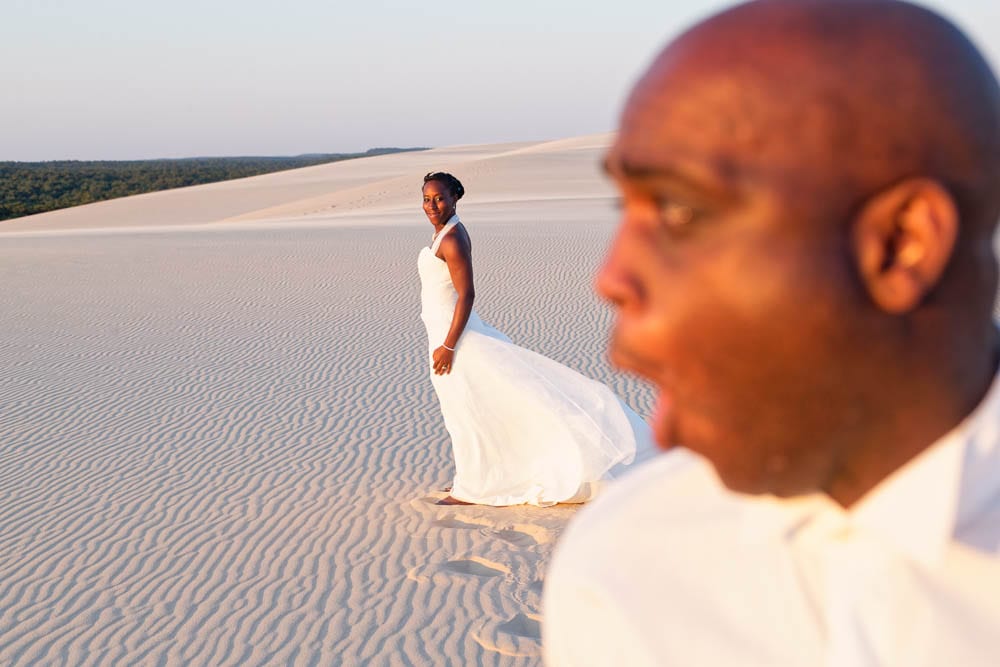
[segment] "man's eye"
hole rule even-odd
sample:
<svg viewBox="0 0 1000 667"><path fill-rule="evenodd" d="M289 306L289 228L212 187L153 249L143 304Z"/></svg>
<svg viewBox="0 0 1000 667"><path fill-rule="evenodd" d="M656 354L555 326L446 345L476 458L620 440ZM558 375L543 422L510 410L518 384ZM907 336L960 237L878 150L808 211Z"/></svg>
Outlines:
<svg viewBox="0 0 1000 667"><path fill-rule="evenodd" d="M664 201L659 204L659 212L662 223L667 227L672 229L681 228L689 224L695 218L695 212L693 208L689 206L671 201Z"/></svg>

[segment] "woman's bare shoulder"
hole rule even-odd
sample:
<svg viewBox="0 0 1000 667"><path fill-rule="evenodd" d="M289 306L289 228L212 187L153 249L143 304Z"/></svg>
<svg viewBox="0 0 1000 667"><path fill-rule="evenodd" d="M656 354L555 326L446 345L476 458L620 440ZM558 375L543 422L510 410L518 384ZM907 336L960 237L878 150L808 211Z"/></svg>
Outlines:
<svg viewBox="0 0 1000 667"><path fill-rule="evenodd" d="M469 235L463 224L459 223L449 234L442 239L440 244L439 249L445 253L466 253L471 251L471 240Z"/></svg>

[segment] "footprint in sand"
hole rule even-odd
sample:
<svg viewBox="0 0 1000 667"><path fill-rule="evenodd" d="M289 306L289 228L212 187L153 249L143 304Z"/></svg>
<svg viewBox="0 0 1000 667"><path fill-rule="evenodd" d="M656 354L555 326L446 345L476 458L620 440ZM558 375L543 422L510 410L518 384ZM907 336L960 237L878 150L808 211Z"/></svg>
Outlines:
<svg viewBox="0 0 1000 667"><path fill-rule="evenodd" d="M483 524L471 523L457 519L451 518L447 518L443 519L439 519L432 522L433 526L442 528L459 529L479 529L484 527Z"/></svg>
<svg viewBox="0 0 1000 667"><path fill-rule="evenodd" d="M525 548L538 546L539 542L532 536L524 532L514 529L496 530L496 535L501 539L517 547Z"/></svg>
<svg viewBox="0 0 1000 667"><path fill-rule="evenodd" d="M541 640L541 625L537 617L533 617L523 613L519 613L507 621L499 625L497 629L499 632L518 637L537 640Z"/></svg>
<svg viewBox="0 0 1000 667"><path fill-rule="evenodd" d="M470 559L449 561L443 565L444 569L457 574L468 575L483 577L493 577L502 576L509 573L509 568L501 564L478 557L474 557Z"/></svg>
<svg viewBox="0 0 1000 667"><path fill-rule="evenodd" d="M539 656L541 652L541 630L540 617L534 614L518 613L511 618L496 625L492 622L486 621L477 632L472 633L474 640L485 649L507 656Z"/></svg>
<svg viewBox="0 0 1000 667"><path fill-rule="evenodd" d="M552 535L550 531L544 527L532 524L514 524L495 531L499 538L515 546L525 548L535 547L552 541Z"/></svg>
<svg viewBox="0 0 1000 667"><path fill-rule="evenodd" d="M549 543L552 538L549 530L540 526L529 524L508 525L503 527L490 525L490 521L473 517L462 516L458 517L447 517L434 520L431 525L440 528L468 530L483 530L516 547L523 548L530 548Z"/></svg>

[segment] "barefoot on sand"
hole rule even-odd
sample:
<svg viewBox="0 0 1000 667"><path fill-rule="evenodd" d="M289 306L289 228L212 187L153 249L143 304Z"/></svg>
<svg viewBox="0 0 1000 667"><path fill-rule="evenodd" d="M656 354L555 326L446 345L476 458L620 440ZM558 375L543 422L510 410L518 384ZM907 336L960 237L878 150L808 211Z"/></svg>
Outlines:
<svg viewBox="0 0 1000 667"><path fill-rule="evenodd" d="M460 500L450 495L436 501L435 505L472 505L475 503L472 503Z"/></svg>

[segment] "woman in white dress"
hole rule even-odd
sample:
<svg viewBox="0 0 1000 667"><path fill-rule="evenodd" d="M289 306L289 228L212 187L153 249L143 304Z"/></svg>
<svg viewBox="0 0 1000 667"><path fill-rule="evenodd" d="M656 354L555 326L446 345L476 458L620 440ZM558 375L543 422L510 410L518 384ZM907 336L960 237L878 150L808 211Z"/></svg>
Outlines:
<svg viewBox="0 0 1000 667"><path fill-rule="evenodd" d="M514 345L507 336L484 322L472 308L475 298L470 238L455 209L465 190L453 175L437 171L424 177L423 208L435 231L432 244L422 249L417 262L422 285L421 314L429 339L431 378L451 440L456 469L450 495L439 504L472 503L499 506L527 503L540 506L588 500L613 466L631 462L638 447L649 441L648 426L605 386L532 351Z"/></svg>

